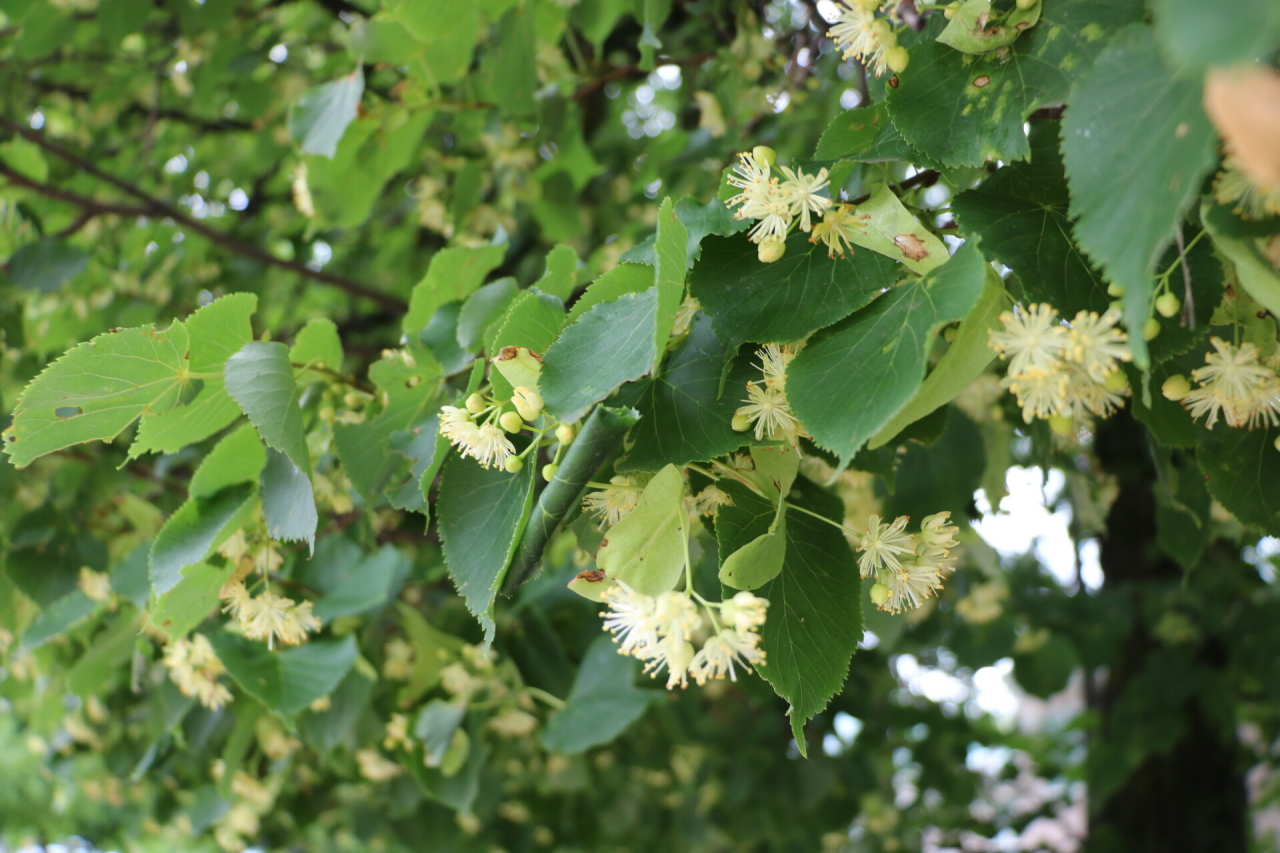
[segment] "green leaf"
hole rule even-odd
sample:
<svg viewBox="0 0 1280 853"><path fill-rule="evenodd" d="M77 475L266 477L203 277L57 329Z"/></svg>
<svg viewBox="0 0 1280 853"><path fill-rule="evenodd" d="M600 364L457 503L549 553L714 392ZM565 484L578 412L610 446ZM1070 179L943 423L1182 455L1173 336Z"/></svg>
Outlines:
<svg viewBox="0 0 1280 853"><path fill-rule="evenodd" d="M491 329L486 339L486 352L496 355L500 349L511 346L524 347L540 355L544 354L556 339L564 322L565 312L562 301L557 298L543 293L534 288L522 292L513 302L504 319ZM510 390L504 385L505 392L497 395L501 399L509 398Z"/></svg>
<svg viewBox="0 0 1280 853"><path fill-rule="evenodd" d="M495 598L530 514L537 465L529 463L519 473L483 468L473 460L454 455L444 465L437 507L445 560L458 591L484 630L486 644L492 642L495 630L493 611Z"/></svg>
<svg viewBox="0 0 1280 853"><path fill-rule="evenodd" d="M350 635L341 640L312 640L300 646L272 651L262 644L223 632L210 635L211 643L231 678L247 693L260 701L277 714L291 716L304 710L315 700L329 695L339 684L355 662L358 652L355 636Z"/></svg>
<svg viewBox="0 0 1280 853"><path fill-rule="evenodd" d="M872 217L865 228L854 233L849 240L855 244L899 261L910 270L924 274L946 262L950 256L944 243L911 214L887 185L879 185L872 193L868 200L857 207L858 214Z"/></svg>
<svg viewBox="0 0 1280 853"><path fill-rule="evenodd" d="M571 419L588 406L603 399L618 385L638 378L651 371L655 358L655 316L660 297L658 287L639 294L625 294L615 301L596 305L574 324L567 327L544 355L544 366L539 385L548 412L563 419Z"/></svg>
<svg viewBox="0 0 1280 853"><path fill-rule="evenodd" d="M100 693L113 677L121 673L121 668L130 658L136 647L139 627L136 612L126 607L107 629L93 638L91 645L70 670L67 676L67 687L73 693L84 698Z"/></svg>
<svg viewBox="0 0 1280 853"><path fill-rule="evenodd" d="M355 120L344 135L333 158L307 157L305 177L317 223L325 227L351 228L363 224L368 218L389 179L407 166L420 148L424 132L432 117L431 111L420 111L412 114L396 111L379 113Z"/></svg>
<svg viewBox="0 0 1280 853"><path fill-rule="evenodd" d="M1166 379L1175 374L1189 376L1190 371L1203 364L1202 354L1189 354L1155 365L1147 375L1130 365L1124 367L1133 391L1130 406L1135 418L1145 425L1159 444L1164 447L1190 448L1196 446L1203 428L1196 425L1189 413L1179 403L1166 399L1161 390ZM1144 382L1149 389L1150 405L1145 403Z"/></svg>
<svg viewBox="0 0 1280 853"><path fill-rule="evenodd" d="M441 766L449 746L466 715L467 707L466 702L450 702L440 699L433 699L425 705L414 723L413 733L422 743L424 765L433 768Z"/></svg>
<svg viewBox="0 0 1280 853"><path fill-rule="evenodd" d="M287 348L283 344L275 342L251 342L246 344L226 361L224 372L226 389L252 423L267 446L282 452L310 478L311 462L306 443L299 402L301 394L296 384Z"/></svg>
<svg viewBox="0 0 1280 853"><path fill-rule="evenodd" d="M790 405L818 445L837 455L843 465L913 397L921 385L935 329L967 314L976 303L984 285L988 266L972 244L966 244L946 263L922 279L900 285L842 323L814 337L789 366L787 388Z"/></svg>
<svg viewBox="0 0 1280 853"><path fill-rule="evenodd" d="M480 34L479 6L469 0L392 0L384 4L386 19L401 22L420 43L416 54L419 59L411 68L415 73L420 73L432 87L457 82L465 76L470 66L474 49Z"/></svg>
<svg viewBox="0 0 1280 853"><path fill-rule="evenodd" d="M520 294L515 278L506 277L482 286L468 297L459 313L456 331L457 344L465 351L472 352L482 347L487 332L504 318L510 305Z"/></svg>
<svg viewBox="0 0 1280 853"><path fill-rule="evenodd" d="M592 642L577 672L572 689L564 707L551 716L541 733L542 745L548 750L565 754L576 754L611 742L642 716L650 703L662 697L661 692L634 687L637 665L633 659L618 654L608 635L601 635Z"/></svg>
<svg viewBox="0 0 1280 853"><path fill-rule="evenodd" d="M202 385L193 398L159 415L141 418L136 439L128 452L132 459L149 452L174 453L186 446L203 440L224 428L240 417L240 409L227 393L224 386L224 366L231 356L253 338L250 319L257 306L257 295L249 293L237 293L222 297L199 309L186 319L185 324L190 339L188 369Z"/></svg>
<svg viewBox="0 0 1280 853"><path fill-rule="evenodd" d="M411 569L409 559L397 548L389 544L383 546L374 554L366 556L350 570L339 584L315 603L314 614L327 622L338 617L366 613L383 607L395 597Z"/></svg>
<svg viewBox="0 0 1280 853"><path fill-rule="evenodd" d="M567 323L573 323L594 306L601 303L615 301L625 293L642 293L654 285L654 271L648 266L638 263L619 263L589 285L586 289L575 301L568 314Z"/></svg>
<svg viewBox="0 0 1280 853"><path fill-rule="evenodd" d="M782 573L756 593L770 602L767 619L760 632L768 661L759 671L781 697L791 702L789 713L799 745L805 741L799 733L804 721L823 710L844 683L852 655L862 637L860 582L855 555L839 529L806 514L794 513L788 519L786 529L786 552ZM720 553L732 553L767 530L775 514L774 504L735 481L721 481L734 503L720 508L716 526ZM839 499L802 478L795 485L802 495L794 503L837 522L845 514Z"/></svg>
<svg viewBox="0 0 1280 853"><path fill-rule="evenodd" d="M1027 9L1017 6L1005 14L991 15L991 0L965 0L938 37L938 41L964 53L979 54L1005 47L1011 44L1028 28L1035 25L1041 14L1042 0L1037 0Z"/></svg>
<svg viewBox="0 0 1280 853"><path fill-rule="evenodd" d="M267 449L266 462L261 474L261 495L264 518L269 536L282 541L305 541L313 552L318 519L312 486L308 476L283 454L273 449Z"/></svg>
<svg viewBox="0 0 1280 853"><path fill-rule="evenodd" d="M337 424L334 429L334 444L348 476L367 504L378 505L382 492L397 474L408 466L405 456L389 452L393 438L403 431L419 430L435 436L437 425L435 415L441 403L438 392L441 370L429 354L419 349L413 349L412 364L398 354L379 360L371 366L369 374L384 402L382 411L360 424Z"/></svg>
<svg viewBox="0 0 1280 853"><path fill-rule="evenodd" d="M820 137L814 156L817 161L830 161L857 157L869 148L889 121L884 103L878 103L872 106L843 111L837 114Z"/></svg>
<svg viewBox="0 0 1280 853"><path fill-rule="evenodd" d="M687 253L688 231L676 215L671 199L667 196L659 209L655 247L656 259L655 280L657 292L655 339L655 351L653 368L656 373L664 354L679 307L684 298L687 263Z"/></svg>
<svg viewBox="0 0 1280 853"><path fill-rule="evenodd" d="M345 130L357 116L357 109L364 90L364 79L361 67L357 66L353 73L337 80L308 90L291 110L289 118L289 131L303 153L320 155L332 159Z"/></svg>
<svg viewBox="0 0 1280 853"><path fill-rule="evenodd" d="M1275 268L1258 249L1254 240L1227 236L1223 231L1229 227L1231 218L1226 207L1205 204L1201 208L1201 222L1209 233L1217 251L1234 265L1237 278L1248 294L1274 316L1280 316L1280 277Z"/></svg>
<svg viewBox="0 0 1280 853"><path fill-rule="evenodd" d="M1009 302L1003 283L995 272L988 266L984 288L975 305L960 323L953 341L923 382L913 398L883 427L867 442L870 450L886 444L904 429L954 399L979 377L996 356L988 345L989 331L999 326L998 318Z"/></svg>
<svg viewBox="0 0 1280 853"><path fill-rule="evenodd" d="M1123 308L1128 328L1140 330L1151 313L1153 282L1151 268L1174 238L1174 229L1198 193L1202 177L1216 161L1216 135L1202 109L1200 80L1175 78L1162 63L1150 27L1134 25L1123 30L1072 90L1072 104L1063 121L1063 153L1072 196L1071 206L1077 242L1101 266L1110 280L1124 287ZM1149 363L1146 343L1140 335L1131 335L1129 341L1136 365L1145 368ZM1143 156L1119 157L1121 151L1145 152Z"/></svg>
<svg viewBox="0 0 1280 853"><path fill-rule="evenodd" d="M173 588L158 597L156 604L149 616L150 623L173 640L186 636L214 611L220 607L218 593L236 568L234 563L221 568L203 562L199 562L185 567L181 573L181 578Z"/></svg>
<svg viewBox="0 0 1280 853"><path fill-rule="evenodd" d="M39 146L19 136L14 137L0 145L0 161L22 176L39 183L45 183L48 178L48 165Z"/></svg>
<svg viewBox="0 0 1280 853"><path fill-rule="evenodd" d="M108 333L76 346L48 366L19 394L11 425L4 432L5 448L14 466L22 469L38 457L76 444L94 440L111 441L144 414L156 415L176 407L191 384L187 371L188 332L183 323L176 321L163 333L149 326Z"/></svg>
<svg viewBox="0 0 1280 853"><path fill-rule="evenodd" d="M979 486L986 467L986 457L982 432L970 419L957 409L951 408L939 413L947 415L941 436L927 445L917 442L909 442L899 460L895 475L895 491L884 501L885 517L893 518L904 514L916 520L940 511L950 511L955 522L962 526L969 515L974 493Z"/></svg>
<svg viewBox="0 0 1280 853"><path fill-rule="evenodd" d="M789 237L785 256L772 264L759 263L755 245L742 236L708 238L704 242L701 259L690 273L690 290L712 321L718 337L733 348L747 340L763 343L796 341L851 314L896 281L899 273L897 264L878 254L862 251L845 258L828 258L825 246L810 243L803 233Z"/></svg>
<svg viewBox="0 0 1280 853"><path fill-rule="evenodd" d="M410 299L410 307L403 320L403 332L411 335L426 327L437 308L449 302L465 299L480 287L488 273L502 262L506 250L505 246L492 245L475 248L448 248L440 250L432 258L426 274L413 288Z"/></svg>
<svg viewBox="0 0 1280 853"><path fill-rule="evenodd" d="M1241 0L1226 10L1201 0L1151 0L1156 33L1164 54L1172 60L1172 64L1200 71L1210 65L1226 66L1238 62L1250 61L1273 50L1280 33L1280 6L1270 0Z"/></svg>
<svg viewBox="0 0 1280 853"><path fill-rule="evenodd" d="M963 229L979 236L982 254L1013 269L1029 302L1046 302L1057 308L1062 316L1072 317L1080 310L1105 312L1110 302L1105 283L1073 241L1068 213L1069 195L1055 128L1037 128L1031 133L1031 162L1006 165L974 189L959 194L952 200L953 210Z"/></svg>
<svg viewBox="0 0 1280 853"><path fill-rule="evenodd" d="M513 560L505 584L504 593L511 596L519 586L533 577L542 564L543 551L555 530L575 507L584 488L608 458L618 449L628 428L635 424L635 418L629 413L599 405L585 421L560 463L555 475L540 495Z"/></svg>
<svg viewBox="0 0 1280 853"><path fill-rule="evenodd" d="M246 520L257 503L257 491L247 483L223 489L210 497L191 497L171 516L157 535L152 547L150 559L152 586L158 597L174 588L181 579L183 569L204 560Z"/></svg>
<svg viewBox="0 0 1280 853"><path fill-rule="evenodd" d="M557 245L547 254L544 274L535 282L535 286L544 293L558 298L566 302L576 288L577 282L578 257L576 252L571 246Z"/></svg>
<svg viewBox="0 0 1280 853"><path fill-rule="evenodd" d="M535 56L536 51L533 7L517 5L508 10L501 19L496 42L491 43L482 61L481 74L492 99L507 116L530 116L536 114L537 102L535 95L539 80Z"/></svg>
<svg viewBox="0 0 1280 853"><path fill-rule="evenodd" d="M740 233L749 229L752 224L751 220L735 218L734 214L718 197L705 203L691 197L683 197L675 204L674 211L677 218L685 227L688 235L686 247L687 263L691 269L701 250L701 242L706 236L714 234L724 236ZM621 262L656 266L658 262L656 248L657 233L650 235L620 257Z"/></svg>
<svg viewBox="0 0 1280 853"><path fill-rule="evenodd" d="M655 67L655 51L662 47L662 43L657 37L657 33L669 17L672 7L672 0L641 0L640 6L642 10L641 21L643 26L639 44L641 59L639 65L642 71L652 71Z"/></svg>
<svg viewBox="0 0 1280 853"><path fill-rule="evenodd" d="M790 447L767 447L758 445L750 447L750 455L755 467L755 471L752 477L764 490L765 494L785 498L789 493L799 471L800 454L791 452Z"/></svg>
<svg viewBox="0 0 1280 853"><path fill-rule="evenodd" d="M84 270L90 257L85 251L60 239L47 238L21 247L10 256L7 263L8 280L17 288L43 293L56 292L64 283Z"/></svg>
<svg viewBox="0 0 1280 853"><path fill-rule="evenodd" d="M290 349L289 356L292 362L326 369L336 372L341 372L345 356L336 324L328 318L311 318L297 334L294 344Z"/></svg>
<svg viewBox="0 0 1280 853"><path fill-rule="evenodd" d="M419 611L405 601L397 601L396 606L403 629L414 649L414 667L407 681L398 694L397 703L400 708L411 706L428 690L435 686L440 680L440 673L446 666L455 661L465 643L462 639L441 631L432 626Z"/></svg>
<svg viewBox="0 0 1280 853"><path fill-rule="evenodd" d="M82 591L76 590L45 607L31 622L23 633L19 650L24 651L36 648L53 638L63 634L86 620L96 612L100 603L88 598Z"/></svg>
<svg viewBox="0 0 1280 853"><path fill-rule="evenodd" d="M1280 536L1280 455L1274 444L1280 436L1280 429L1275 428L1248 430L1227 428L1223 423L1213 430L1201 430L1201 439L1196 458L1206 477L1206 484L1211 495L1240 521L1258 527L1266 536Z"/></svg>
<svg viewBox="0 0 1280 853"><path fill-rule="evenodd" d="M636 407L642 417L630 435L631 448L614 465L620 471L655 471L666 465L708 460L737 449L749 440L749 434L732 430L733 412L743 404L744 385L759 374L746 358L740 359L725 378L734 350L721 343L714 333L710 319L700 313L694 317L687 340L670 358L663 373L646 387Z"/></svg>
<svg viewBox="0 0 1280 853"><path fill-rule="evenodd" d="M928 28L910 48L910 65L898 75L898 86L887 89L887 103L890 116L906 142L946 167L981 165L985 160L1024 160L1031 154L1022 126L1031 112L1042 106L1066 100L1072 81L1088 67L1114 31L1145 16L1143 5L1135 0L1055 0L1045 5L1040 22L1006 50L975 56L963 54L936 40L942 28L943 15L933 15ZM1088 104L1079 98L1072 98L1072 104ZM1130 91L1127 85L1112 88Z"/></svg>
<svg viewBox="0 0 1280 853"><path fill-rule="evenodd" d="M786 554L787 542L787 512L783 498L779 497L773 519L766 532L753 539L726 556L721 565L718 576L722 584L740 590L756 589L774 579L782 570Z"/></svg>
<svg viewBox="0 0 1280 853"><path fill-rule="evenodd" d="M266 450L251 424L244 424L219 441L201 463L192 476L188 493L192 497L211 497L223 489L241 483L256 483L266 462Z"/></svg>
<svg viewBox="0 0 1280 853"><path fill-rule="evenodd" d="M669 464L656 474L645 487L635 508L607 531L596 556L597 567L612 579L624 582L639 593L655 596L673 589L683 575L688 551L688 515L683 502L685 484L681 469Z"/></svg>

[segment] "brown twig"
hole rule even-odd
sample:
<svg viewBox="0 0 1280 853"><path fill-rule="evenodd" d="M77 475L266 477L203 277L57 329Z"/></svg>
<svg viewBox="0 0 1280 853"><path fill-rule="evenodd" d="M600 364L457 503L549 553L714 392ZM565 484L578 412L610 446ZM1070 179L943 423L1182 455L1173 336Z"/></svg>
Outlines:
<svg viewBox="0 0 1280 853"><path fill-rule="evenodd" d="M366 298L390 310L402 312L408 309L403 300L344 277L309 268L304 264L279 258L263 248L223 233L193 218L174 206L152 196L123 180L100 169L94 164L48 139L46 135L22 126L5 117L0 117L0 127L21 136L70 163L82 171L110 184L126 194L140 200L142 205L126 205L104 202L24 178L8 169L0 166L0 171L12 181L48 197L74 204L99 214L110 213L126 216L149 216L167 218L233 252L256 260L264 264L293 272L315 281L336 287L354 296Z"/></svg>
<svg viewBox="0 0 1280 853"><path fill-rule="evenodd" d="M637 65L628 65L614 68L600 77L578 89L572 96L574 100L581 100L611 82L640 74L647 73ZM661 56L657 61L656 65L673 65L684 67L699 65L715 55L717 51L708 51L693 57L684 59L673 59Z"/></svg>

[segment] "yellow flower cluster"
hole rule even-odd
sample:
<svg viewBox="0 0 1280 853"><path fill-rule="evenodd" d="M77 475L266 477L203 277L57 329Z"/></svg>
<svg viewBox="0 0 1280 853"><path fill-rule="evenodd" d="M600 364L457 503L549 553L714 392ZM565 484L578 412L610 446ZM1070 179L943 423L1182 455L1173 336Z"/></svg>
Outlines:
<svg viewBox="0 0 1280 853"><path fill-rule="evenodd" d="M246 638L257 640L265 640L272 649L277 641L285 645L297 645L306 641L308 632L317 632L321 627L321 620L313 614L311 602L296 603L291 599L276 595L267 590L255 597L249 593L242 579L233 579L224 585L218 596L226 603L222 610L238 620Z"/></svg>
<svg viewBox="0 0 1280 853"><path fill-rule="evenodd" d="M603 597L609 609L604 616L604 628L615 635L619 653L646 661L645 672L655 677L665 668L668 673L667 688L687 687L689 678L704 686L708 680L728 678L735 681L738 665L750 672L752 666L762 666L766 661L759 630L765 621L768 601L745 591L739 592L730 600L717 604L705 602L714 632L696 652L692 641L705 631L704 619L693 599L684 592L670 591L655 597L639 593L623 582L616 581Z"/></svg>
<svg viewBox="0 0 1280 853"><path fill-rule="evenodd" d="M225 674L226 670L204 634L195 634L189 639L177 639L165 647L163 660L172 681L176 684L183 695L196 698L203 706L216 711L232 700L232 695L226 686L219 682L219 677Z"/></svg>
<svg viewBox="0 0 1280 853"><path fill-rule="evenodd" d="M815 230L811 217L825 213L831 205L831 199L823 193L828 189L827 170L821 168L816 175L809 175L798 169L778 167L784 179L772 175L776 156L771 148L760 146L750 152L740 153L733 172L727 178L728 183L740 191L727 201L728 207L739 207L734 218L757 220L748 237L759 245L758 255L762 262L774 262L785 254L785 239L795 224L805 233Z"/></svg>
<svg viewBox="0 0 1280 853"><path fill-rule="evenodd" d="M1195 419L1204 417L1206 428L1212 429L1220 415L1229 427L1253 429L1258 426L1280 426L1280 376L1272 365L1264 362L1254 344L1244 343L1237 346L1214 337L1209 340L1215 351L1205 354L1206 366L1192 371L1191 375L1199 387L1192 390L1185 376L1172 376L1164 383L1163 392L1168 399L1179 400Z"/></svg>
<svg viewBox="0 0 1280 853"><path fill-rule="evenodd" d="M909 519L904 516L897 517L892 523L882 522L878 515L869 516L866 532L860 536L856 547L863 555L858 559L862 578L877 578L869 594L880 610L896 613L920 607L924 600L941 590L944 575L955 570L955 558L951 550L959 543L954 537L958 530L950 521L950 512L941 512L923 518L918 535L905 530Z"/></svg>
<svg viewBox="0 0 1280 853"><path fill-rule="evenodd" d="M807 434L803 426L790 408L786 393L786 369L799 350L795 346L768 344L756 352L761 358L760 368L764 378L747 383L747 403L735 411L732 425L735 430L742 431L754 428L754 435L757 441L782 439L795 447L800 437Z"/></svg>
<svg viewBox="0 0 1280 853"><path fill-rule="evenodd" d="M1000 314L1003 330L990 332L989 346L1010 362L1003 386L1014 392L1027 424L1035 419L1068 418L1082 420L1091 415L1106 417L1121 406L1129 390L1127 380L1117 365L1131 358L1125 333L1116 328L1121 315L1113 308L1102 314L1080 311L1069 324L1060 323L1056 309L1047 304L1034 304Z"/></svg>
<svg viewBox="0 0 1280 853"><path fill-rule="evenodd" d="M855 59L863 63L876 77L880 77L888 70L899 73L907 67L909 60L907 49L897 44L897 36L891 21L885 17L876 17L876 11L883 5L882 0L840 0L837 7L841 13L826 34L839 45L845 59ZM892 8L897 3L889 3L887 7Z"/></svg>

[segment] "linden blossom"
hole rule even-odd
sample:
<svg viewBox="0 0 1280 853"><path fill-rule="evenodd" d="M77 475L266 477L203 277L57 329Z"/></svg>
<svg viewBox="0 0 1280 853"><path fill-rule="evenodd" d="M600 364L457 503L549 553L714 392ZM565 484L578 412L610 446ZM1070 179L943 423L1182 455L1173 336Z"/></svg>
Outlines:
<svg viewBox="0 0 1280 853"><path fill-rule="evenodd" d="M738 207L735 218L757 220L747 236L760 245L759 256L763 262L772 262L782 257L785 251L785 239L795 224L806 234L814 229L811 216L827 212L832 202L828 195L821 194L830 188L825 167L812 176L796 168L778 167L785 180L770 176L775 156L772 150L762 146L752 151L738 154L738 162L726 182L741 191L727 201L728 207ZM822 233L827 236L832 229L829 225ZM830 247L829 238L823 237Z"/></svg>
<svg viewBox="0 0 1280 853"><path fill-rule="evenodd" d="M1206 417L1205 427L1212 430L1220 414L1229 427L1254 429L1258 425L1275 426L1280 423L1280 376L1269 366L1261 362L1257 348L1248 342L1237 347L1214 336L1210 341L1215 351L1205 355L1206 366L1192 371L1192 377L1201 386L1194 390L1183 390L1175 396L1171 394L1170 381L1181 377L1171 377L1165 386L1165 394L1172 399L1179 399L1195 418Z"/></svg>
<svg viewBox="0 0 1280 853"><path fill-rule="evenodd" d="M728 678L736 681L737 665L748 671L765 663L765 652L760 647L759 628L765 623L768 601L745 591L738 592L732 599L718 604L699 600L707 610L716 632L695 652L693 640L705 623L691 595L673 590L654 597L638 593L623 581L615 581L616 585L604 593L604 601L609 608L604 615L604 629L614 634L619 653L647 661L644 671L654 677L665 669L668 674L666 688L687 687L690 676L701 686L709 680ZM714 617L717 610L721 620Z"/></svg>
<svg viewBox="0 0 1280 853"><path fill-rule="evenodd" d="M920 607L927 598L941 591L944 574L955 569L955 558L951 551L959 542L954 538L959 529L950 523L950 512L941 512L923 518L918 535L905 531L909 519L904 516L897 517L892 523L883 523L878 515L868 517L866 534L860 534L857 550L864 552L858 561L862 578L875 577L877 581L869 591L873 602L882 610L893 613Z"/></svg>
<svg viewBox="0 0 1280 853"><path fill-rule="evenodd" d="M1056 418L1069 425L1072 419L1085 419L1091 416L1107 417L1121 406L1129 390L1127 380L1119 369L1119 362L1131 360L1126 334L1115 327L1120 319L1120 312L1112 308L1102 314L1080 311L1068 326L1060 323L1056 309L1047 304L1034 304L1000 314L1003 329L989 332L989 346L1009 361L1008 374L1001 384L1016 396L1026 422L1048 418L1057 430Z"/></svg>

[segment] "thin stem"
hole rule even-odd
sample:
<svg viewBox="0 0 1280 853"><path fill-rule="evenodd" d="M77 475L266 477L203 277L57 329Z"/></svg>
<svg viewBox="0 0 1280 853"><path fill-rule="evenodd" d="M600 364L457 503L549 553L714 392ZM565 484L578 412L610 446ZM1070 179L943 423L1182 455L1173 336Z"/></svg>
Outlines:
<svg viewBox="0 0 1280 853"><path fill-rule="evenodd" d="M291 366L297 369L303 369L322 374L332 379L369 395L375 395L375 390L353 378L344 375L328 368L309 363L291 362Z"/></svg>
<svg viewBox="0 0 1280 853"><path fill-rule="evenodd" d="M689 538L687 526L688 522L688 517L685 513L680 524L684 554L686 587L686 593L693 595L697 594L694 588L693 582L692 569L689 546Z"/></svg>
<svg viewBox="0 0 1280 853"><path fill-rule="evenodd" d="M523 689L532 697L555 709L563 709L566 705L565 701L539 688L526 685Z"/></svg>
<svg viewBox="0 0 1280 853"><path fill-rule="evenodd" d="M113 186L122 192L142 201L143 205L124 205L102 202L48 185L29 180L7 169L2 172L12 182L52 198L77 205L96 214L165 217L233 252L343 290L352 295L367 298L390 310L402 312L407 310L407 304L399 298L343 277L310 268L304 264L279 258L266 249L221 232L186 214L178 208L101 169L91 162L48 138L46 134L35 131L0 115L0 128L22 137L71 164L79 170Z"/></svg>
<svg viewBox="0 0 1280 853"><path fill-rule="evenodd" d="M790 508L811 516L824 522L840 529L846 533L851 534L861 540L863 534L861 534L851 528L839 523L819 514L799 506L787 501L783 501L785 505Z"/></svg>

